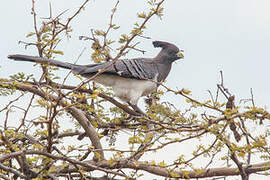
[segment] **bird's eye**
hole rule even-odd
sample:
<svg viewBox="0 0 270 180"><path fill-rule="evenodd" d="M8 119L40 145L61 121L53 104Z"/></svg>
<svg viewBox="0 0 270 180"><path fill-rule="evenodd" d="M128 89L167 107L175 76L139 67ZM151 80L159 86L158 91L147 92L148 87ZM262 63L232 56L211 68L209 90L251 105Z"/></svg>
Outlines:
<svg viewBox="0 0 270 180"><path fill-rule="evenodd" d="M172 55L176 54L176 52L172 51L170 51L169 54Z"/></svg>

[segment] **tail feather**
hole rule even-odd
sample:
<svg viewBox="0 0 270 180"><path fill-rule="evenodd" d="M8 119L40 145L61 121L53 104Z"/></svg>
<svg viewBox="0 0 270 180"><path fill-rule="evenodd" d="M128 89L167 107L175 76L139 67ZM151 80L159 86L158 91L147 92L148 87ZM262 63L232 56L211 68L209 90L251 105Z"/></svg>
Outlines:
<svg viewBox="0 0 270 180"><path fill-rule="evenodd" d="M50 65L59 67L67 69L71 69L73 70L77 69L78 65L76 65L59 61L45 58L40 57L36 56L31 56L16 54L14 55L9 55L8 58L11 59L15 60L16 61L24 61L33 62L37 63Z"/></svg>

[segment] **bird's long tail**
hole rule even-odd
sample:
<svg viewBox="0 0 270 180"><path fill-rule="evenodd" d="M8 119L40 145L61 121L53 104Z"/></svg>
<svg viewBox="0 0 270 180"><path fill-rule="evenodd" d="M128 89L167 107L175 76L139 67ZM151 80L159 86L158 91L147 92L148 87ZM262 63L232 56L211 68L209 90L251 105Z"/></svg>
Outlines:
<svg viewBox="0 0 270 180"><path fill-rule="evenodd" d="M79 65L76 65L55 60L44 58L39 57L35 56L31 56L25 55L16 54L14 55L9 55L8 58L11 59L12 59L16 61L25 61L38 63L43 64L55 66L67 69L72 69L72 70L76 68Z"/></svg>

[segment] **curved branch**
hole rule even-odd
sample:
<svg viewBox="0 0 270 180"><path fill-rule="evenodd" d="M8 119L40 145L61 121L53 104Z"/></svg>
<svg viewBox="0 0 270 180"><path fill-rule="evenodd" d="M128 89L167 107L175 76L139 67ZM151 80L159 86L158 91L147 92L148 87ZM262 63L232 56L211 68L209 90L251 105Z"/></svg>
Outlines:
<svg viewBox="0 0 270 180"><path fill-rule="evenodd" d="M78 121L85 131L87 135L90 139L93 145L98 151L97 151L100 155L101 159L104 159L104 154L102 150L102 146L99 139L98 134L94 128L88 121L83 111L72 106L69 106L67 102L63 100L64 99L59 100L59 97L55 96L56 95L47 94L43 91L39 90L36 86L8 80L4 79L0 79L0 87L9 88L14 88L23 91L30 92L39 96L49 101L57 101L62 107L66 107L66 110Z"/></svg>
<svg viewBox="0 0 270 180"><path fill-rule="evenodd" d="M102 93L98 93L97 95L102 98L108 101L116 106L120 108L127 113L131 115L137 116L142 114L139 114L133 110L128 107L128 106L121 103L114 99L114 98ZM53 87L64 89L73 90L75 89L80 92L86 93L93 94L93 92L91 89L79 88L75 87L77 86L64 85L52 82L49 84ZM28 82L34 85L41 85L44 83L36 83Z"/></svg>
<svg viewBox="0 0 270 180"><path fill-rule="evenodd" d="M25 179L27 178L25 175L13 168L8 167L3 165L3 164L0 163L0 169L4 170L4 171L12 173L17 176Z"/></svg>
<svg viewBox="0 0 270 180"><path fill-rule="evenodd" d="M53 159L65 160L73 164L81 165L85 170L91 170L95 169L114 174L122 176L122 174L108 170L110 169L127 168L137 170L141 170L146 171L152 174L172 178L181 178L185 179L196 178L201 178L221 176L236 176L241 174L238 168L229 168L225 167L221 168L211 168L203 170L197 171L196 170L190 171L172 171L168 169L157 166L152 165L146 162L138 161L126 161L125 159L114 163L105 160L98 162L90 161L86 161L82 162L68 158L50 154L45 152L28 150L24 151L16 152L8 155L4 158L0 158L2 160L13 157L23 154L36 154L43 155L49 157ZM270 169L270 161L246 166L242 166L247 174L250 174L258 172L265 171ZM76 171L76 169L62 169L61 173L71 172Z"/></svg>
<svg viewBox="0 0 270 180"><path fill-rule="evenodd" d="M56 160L60 160L68 162L72 164L79 165L91 171L98 170L108 173L114 174L120 176L127 177L126 175L106 169L102 167L97 165L98 164L93 164L76 160L68 157L64 156L53 155L53 154L41 151L29 150L25 150L23 151L19 151L12 153L10 153L1 157L0 156L0 161L2 161L19 156L24 155L42 155L50 158ZM0 169L10 172L19 176L25 178L25 176L16 170L4 166L0 164ZM63 168L64 167L61 167L61 171Z"/></svg>
<svg viewBox="0 0 270 180"><path fill-rule="evenodd" d="M221 176L235 176L240 175L240 172L238 168L230 168L226 167L220 168L211 168L203 170L199 169L201 170L195 171L197 170L189 171L173 171L166 168L163 168L158 166L154 166L145 162L137 161L133 161L127 162L126 160L122 160L113 164L108 162L109 161L96 162L98 163L91 161L87 162L94 165L98 165L104 168L114 169L118 169L118 167L124 168L128 168L136 170L141 170L146 171L152 174L165 177L174 178L184 178L182 179L199 178L214 177ZM246 166L243 166L243 168L247 174L250 174L268 170L270 169L270 161Z"/></svg>
<svg viewBox="0 0 270 180"><path fill-rule="evenodd" d="M9 154L4 155L0 157L0 162L2 162L15 157L15 158L24 154L38 154L46 156L53 159L57 159L65 161L71 163L72 165L65 169L61 169L59 173L77 172L77 170L73 165L81 166L83 170L93 171L94 169L109 173L110 174L120 175L121 173L116 172L110 170L122 168L145 171L155 175L172 178L182 178L186 179L195 178L201 178L223 176L234 176L241 175L241 173L237 167L233 168L224 167L220 168L215 168L203 169L188 171L174 169L174 170L153 165L151 163L127 159L127 158L112 162L104 160L98 162L92 161L85 161L81 162L64 156L59 155L55 155L44 152L38 151L27 150L25 151L13 152ZM5 81L0 81L0 86L7 88L9 84L10 88L14 87L22 91L26 91L34 93L48 100L55 101L57 97L50 95L46 94L38 89L32 85L28 85L21 83L14 83L10 81ZM270 169L270 161L261 163L248 165L242 165L242 170L247 174L249 174L266 171ZM87 132L89 130L84 126L89 126L92 128L83 117L84 114L74 107L66 107L68 106L62 103L66 102L62 100L60 103L73 113L76 119L81 119L83 128L84 127ZM92 138L98 137L95 131L90 130L89 135L92 142L96 141ZM95 145L96 151L102 151L102 149L96 148L100 145ZM236 117L240 115L239 114L234 116ZM98 138L97 142L100 143Z"/></svg>

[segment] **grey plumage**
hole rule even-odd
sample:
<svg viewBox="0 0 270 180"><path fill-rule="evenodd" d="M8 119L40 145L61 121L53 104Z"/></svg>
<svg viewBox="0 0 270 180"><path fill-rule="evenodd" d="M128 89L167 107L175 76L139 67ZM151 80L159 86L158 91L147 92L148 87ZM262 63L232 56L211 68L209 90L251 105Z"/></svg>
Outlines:
<svg viewBox="0 0 270 180"><path fill-rule="evenodd" d="M106 62L94 64L86 65L77 65L49 59L32 56L20 55L9 55L8 58L18 61L27 61L51 65L67 69L71 69L75 73L87 78L91 77L101 70L105 68L107 69L100 75L93 80L104 85L112 87L115 92L116 96L125 101L136 105L139 97L146 95L156 90L158 85L152 81L148 80L153 80L159 82L165 80L169 73L171 68L171 65L175 60L183 58L183 52L174 45L170 43L159 41L154 41L153 43L154 47L161 47L162 49L158 55L154 58L141 58L122 60L118 60L115 62Z"/></svg>

